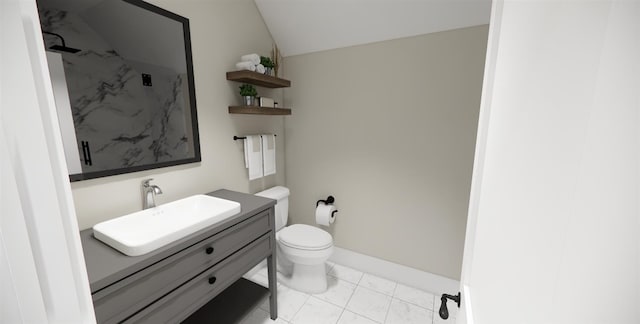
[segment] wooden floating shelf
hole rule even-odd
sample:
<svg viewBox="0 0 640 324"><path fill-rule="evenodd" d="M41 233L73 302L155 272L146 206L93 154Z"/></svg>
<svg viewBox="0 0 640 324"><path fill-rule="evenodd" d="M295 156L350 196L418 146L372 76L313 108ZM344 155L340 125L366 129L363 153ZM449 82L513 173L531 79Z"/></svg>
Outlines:
<svg viewBox="0 0 640 324"><path fill-rule="evenodd" d="M291 115L291 109L285 108L272 108L268 107L246 106L229 106L228 113L235 114L244 114L267 115Z"/></svg>
<svg viewBox="0 0 640 324"><path fill-rule="evenodd" d="M246 83L269 88L276 88L291 87L291 81L247 70L237 71L227 72L226 75L227 80Z"/></svg>

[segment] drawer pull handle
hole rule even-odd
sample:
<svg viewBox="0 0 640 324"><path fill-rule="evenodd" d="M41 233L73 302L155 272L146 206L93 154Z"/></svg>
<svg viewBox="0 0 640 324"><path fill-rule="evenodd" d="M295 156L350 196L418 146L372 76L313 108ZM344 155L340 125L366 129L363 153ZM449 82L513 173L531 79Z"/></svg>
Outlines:
<svg viewBox="0 0 640 324"><path fill-rule="evenodd" d="M209 284L214 284L216 280L216 277L210 277L208 280Z"/></svg>
<svg viewBox="0 0 640 324"><path fill-rule="evenodd" d="M214 250L214 248L212 247L207 247L205 251L207 255L208 254L212 254Z"/></svg>

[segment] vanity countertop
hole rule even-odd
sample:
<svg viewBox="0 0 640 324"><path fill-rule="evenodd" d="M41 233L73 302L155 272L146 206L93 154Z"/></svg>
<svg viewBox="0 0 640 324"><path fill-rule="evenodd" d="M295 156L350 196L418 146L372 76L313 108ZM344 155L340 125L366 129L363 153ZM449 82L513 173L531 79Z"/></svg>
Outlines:
<svg viewBox="0 0 640 324"><path fill-rule="evenodd" d="M193 234L146 254L139 256L127 256L94 238L92 229L87 229L80 232L83 249L90 285L91 292L93 293L113 283L153 264L209 236L217 230L221 231L230 226L252 216L258 212L274 206L276 201L271 199L260 197L254 195L222 189L206 194L211 196L238 202L241 206L241 211L236 215L227 219L223 222L203 229Z"/></svg>

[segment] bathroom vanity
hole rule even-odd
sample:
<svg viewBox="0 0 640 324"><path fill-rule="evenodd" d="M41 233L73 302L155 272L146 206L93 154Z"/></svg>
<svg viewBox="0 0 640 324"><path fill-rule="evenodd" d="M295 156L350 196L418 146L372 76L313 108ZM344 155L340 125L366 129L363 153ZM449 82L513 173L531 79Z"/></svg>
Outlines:
<svg viewBox="0 0 640 324"><path fill-rule="evenodd" d="M270 311L272 320L277 318L276 277L275 258L276 248L274 210L275 200L227 190L218 190L207 195L241 203L241 211L234 216L149 253L139 256L127 256L94 238L92 228L80 232L95 311L98 323L178 323L203 306L257 264L267 257L270 297Z"/></svg>

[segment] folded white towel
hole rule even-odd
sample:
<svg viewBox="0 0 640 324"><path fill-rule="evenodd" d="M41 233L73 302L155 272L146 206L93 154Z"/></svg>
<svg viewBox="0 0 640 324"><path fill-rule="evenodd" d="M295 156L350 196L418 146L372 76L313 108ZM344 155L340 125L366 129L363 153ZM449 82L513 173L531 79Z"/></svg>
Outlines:
<svg viewBox="0 0 640 324"><path fill-rule="evenodd" d="M262 142L263 166L263 172L264 176L272 175L276 173L276 146L275 135L271 134L261 134Z"/></svg>
<svg viewBox="0 0 640 324"><path fill-rule="evenodd" d="M263 159L261 138L260 135L249 135L245 141L245 153L247 157L247 161L248 169L249 180L259 179L257 178L263 177Z"/></svg>
<svg viewBox="0 0 640 324"><path fill-rule="evenodd" d="M256 66L251 62L247 61L244 61L236 63L236 68L238 71L243 70L256 71Z"/></svg>
<svg viewBox="0 0 640 324"><path fill-rule="evenodd" d="M251 62L255 65L261 64L260 63L260 57L258 54L252 53L253 54L249 54L241 56L241 61L247 61Z"/></svg>
<svg viewBox="0 0 640 324"><path fill-rule="evenodd" d="M256 64L256 69L255 71L259 73L264 74L265 72L265 68L262 64L258 64L257 66Z"/></svg>

